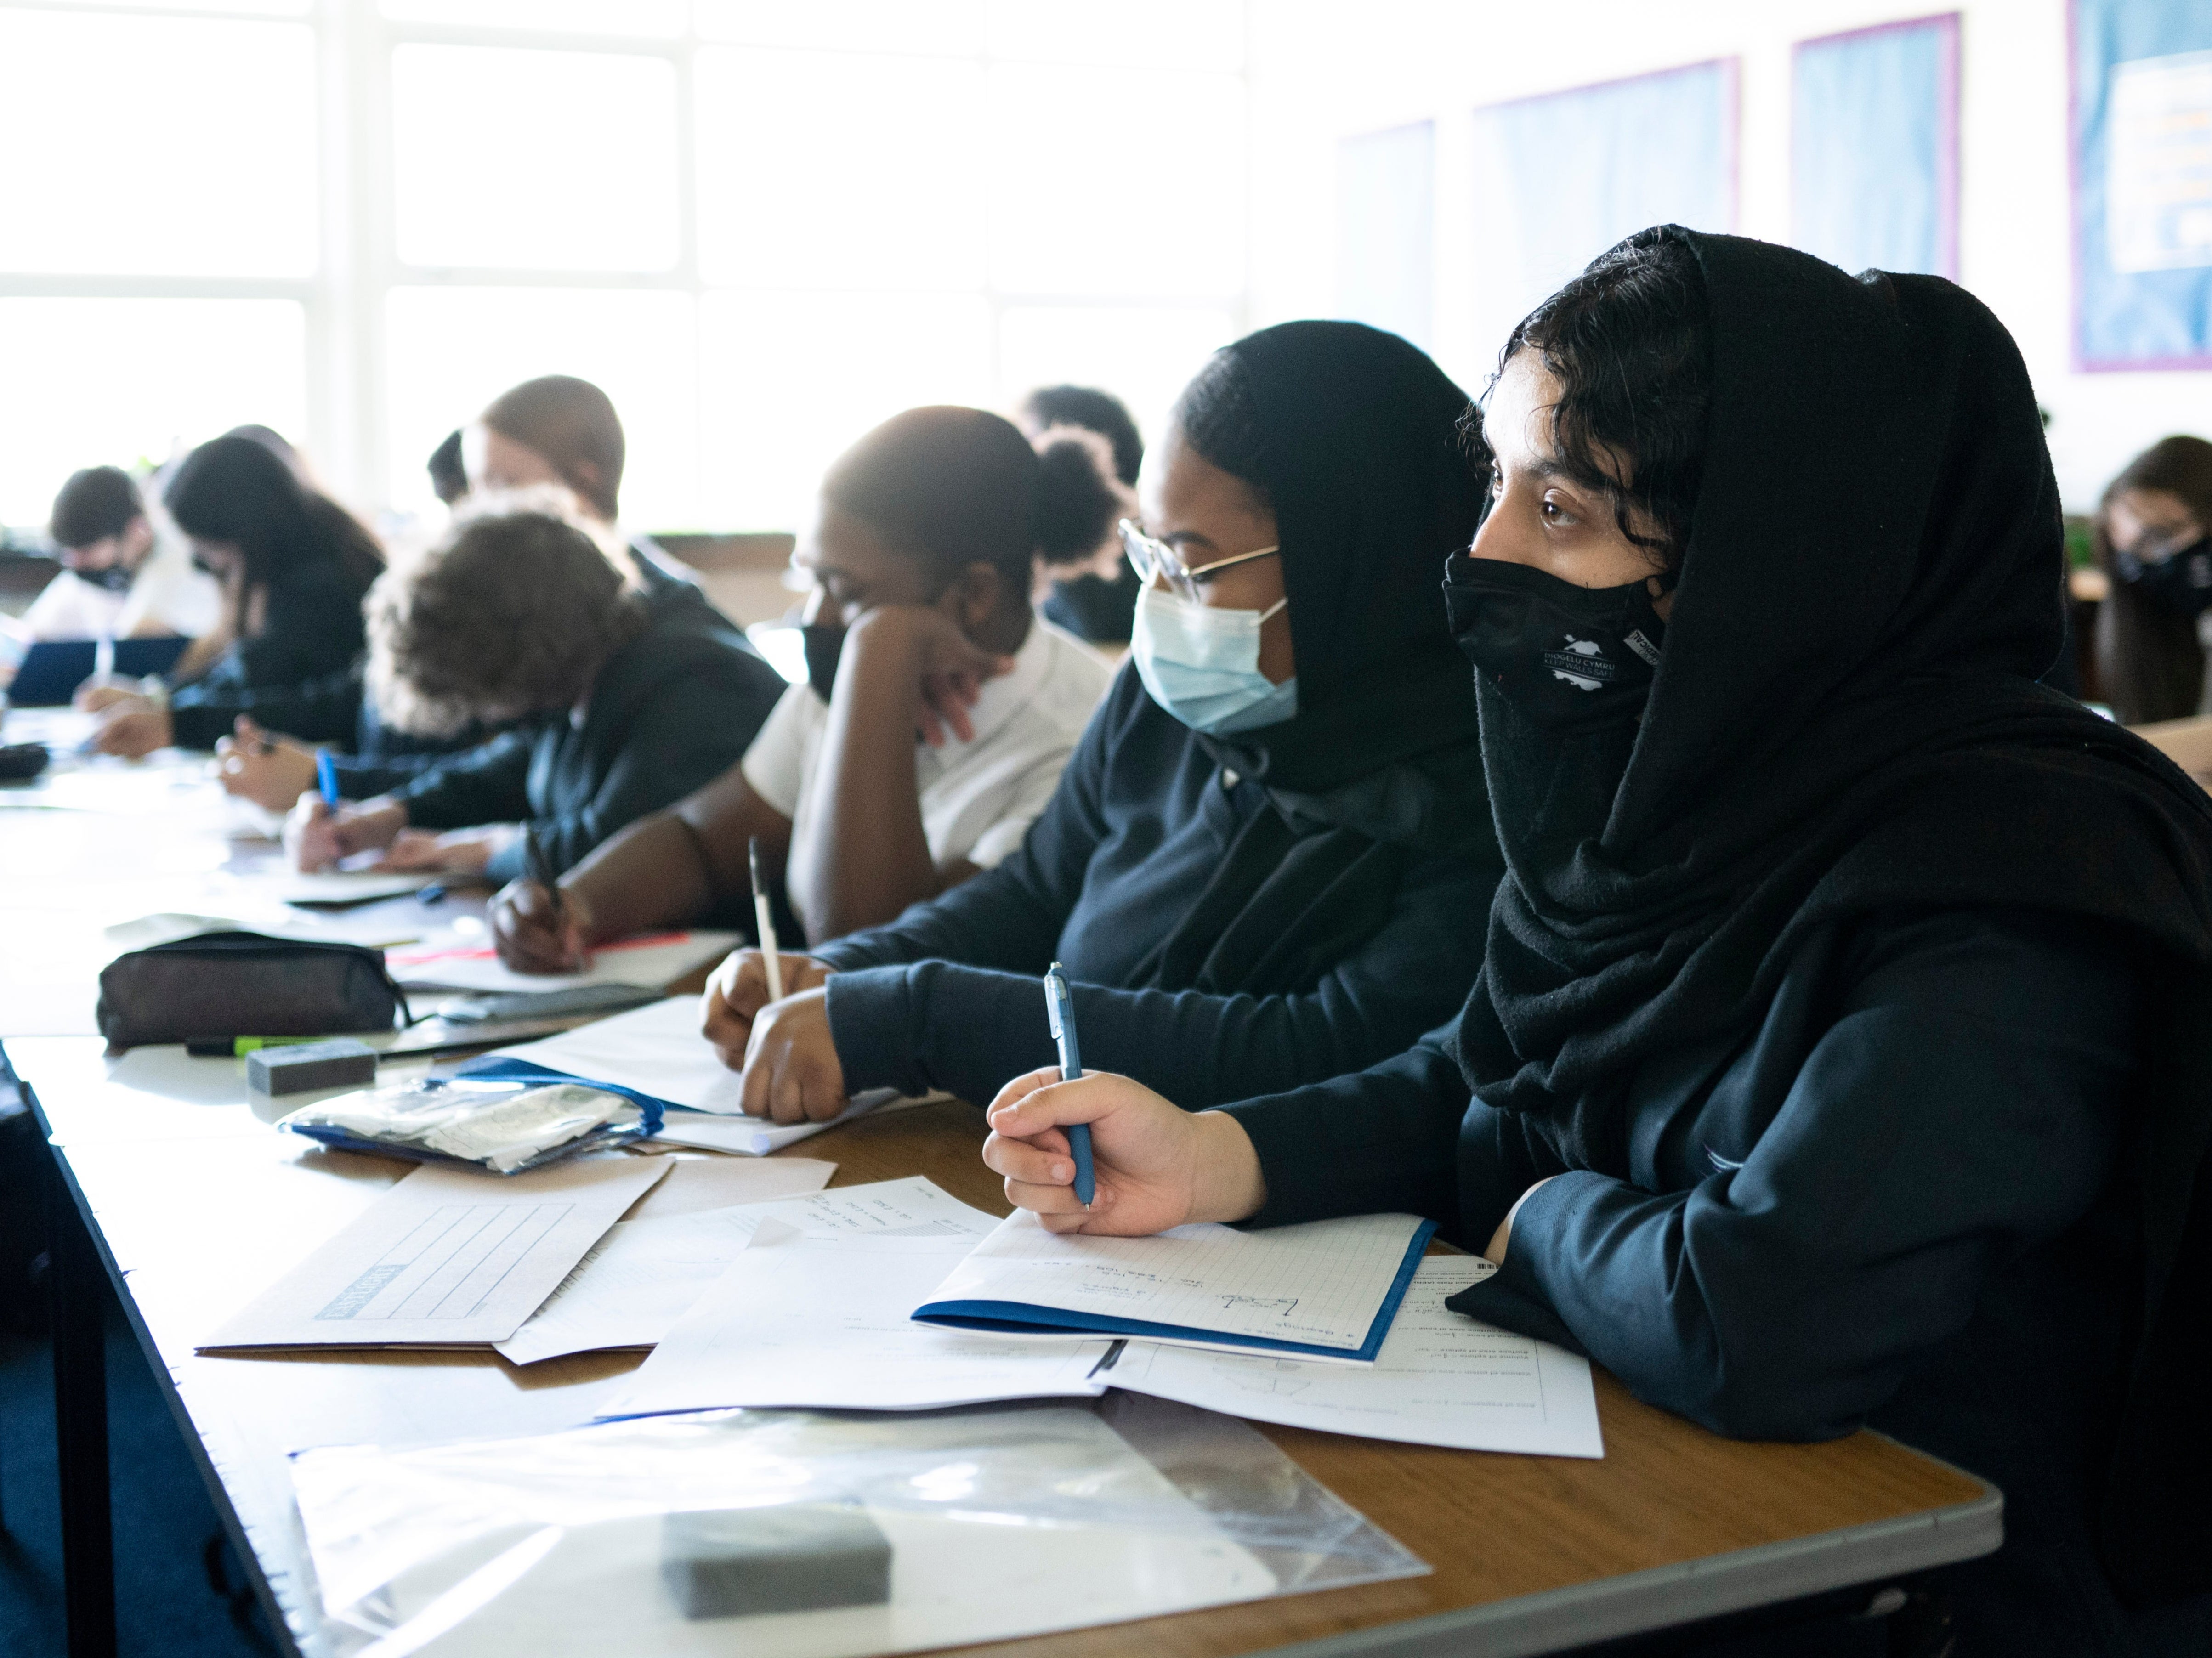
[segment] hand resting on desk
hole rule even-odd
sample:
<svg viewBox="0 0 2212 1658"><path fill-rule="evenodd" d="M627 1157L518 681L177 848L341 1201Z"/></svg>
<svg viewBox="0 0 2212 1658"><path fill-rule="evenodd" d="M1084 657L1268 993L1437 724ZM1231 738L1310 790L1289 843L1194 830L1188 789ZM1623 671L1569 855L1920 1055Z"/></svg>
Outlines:
<svg viewBox="0 0 2212 1658"><path fill-rule="evenodd" d="M981 1151L985 1164L1003 1175L1008 1202L1036 1213L1048 1231L1122 1236L1146 1236L1195 1222L1235 1223L1257 1212L1266 1201L1266 1187L1256 1153L1241 1123L1222 1112L1188 1113L1148 1088L1119 1074L1089 1072L1073 1083L1064 1083L1056 1066L1018 1076L1003 1087L987 1113L992 1131ZM1091 1125L1096 1185L1093 1204L1086 1210L1073 1193L1074 1166L1064 1127L1077 1122Z"/></svg>

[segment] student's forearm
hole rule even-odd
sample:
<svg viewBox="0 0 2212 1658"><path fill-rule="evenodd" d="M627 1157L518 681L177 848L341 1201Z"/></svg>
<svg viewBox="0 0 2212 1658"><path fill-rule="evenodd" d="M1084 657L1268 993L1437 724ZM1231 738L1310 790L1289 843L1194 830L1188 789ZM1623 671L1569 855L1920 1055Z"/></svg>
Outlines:
<svg viewBox="0 0 2212 1658"><path fill-rule="evenodd" d="M810 943L818 943L889 920L914 902L934 896L939 884L921 819L915 762L915 732L919 714L919 658L911 637L876 613L854 624L844 647L848 658L833 694L817 774L811 781L816 807L810 845L793 847L789 873L794 907L805 919Z"/></svg>
<svg viewBox="0 0 2212 1658"><path fill-rule="evenodd" d="M642 818L601 845L560 881L563 890L579 894L590 919L592 943L692 920L708 909L716 896L702 852L694 832L671 811Z"/></svg>

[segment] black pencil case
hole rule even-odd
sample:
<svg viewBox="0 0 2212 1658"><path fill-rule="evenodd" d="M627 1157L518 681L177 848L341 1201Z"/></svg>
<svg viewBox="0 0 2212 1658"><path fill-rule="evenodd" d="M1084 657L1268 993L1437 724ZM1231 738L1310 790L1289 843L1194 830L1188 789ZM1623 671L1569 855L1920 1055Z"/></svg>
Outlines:
<svg viewBox="0 0 2212 1658"><path fill-rule="evenodd" d="M243 931L197 935L124 954L100 974L96 1023L112 1050L208 1036L349 1035L390 1030L406 1011L404 993L388 974L381 951L353 944L282 938Z"/></svg>

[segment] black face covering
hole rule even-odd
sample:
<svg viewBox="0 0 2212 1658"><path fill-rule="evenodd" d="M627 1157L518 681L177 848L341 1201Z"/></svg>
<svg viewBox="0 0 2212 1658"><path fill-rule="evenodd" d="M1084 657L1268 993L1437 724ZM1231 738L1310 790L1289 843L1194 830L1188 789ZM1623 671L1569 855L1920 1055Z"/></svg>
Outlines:
<svg viewBox="0 0 2212 1658"><path fill-rule="evenodd" d="M98 569L76 569L72 572L82 580L111 592L128 592L136 573L120 563L114 563Z"/></svg>
<svg viewBox="0 0 2212 1658"><path fill-rule="evenodd" d="M1136 604L1144 584L1126 565L1119 577L1110 581L1091 572L1057 582L1040 610L1047 619L1090 643L1124 646L1132 639Z"/></svg>
<svg viewBox="0 0 2212 1658"><path fill-rule="evenodd" d="M2144 1079L2130 1099L2144 1263L2138 1351L2105 1483L2101 1544L2123 1594L2141 1600L2212 1589L2212 1438L2200 1430L2212 1265L2212 800L2141 738L2034 683L2061 649L2063 549L2057 492L2027 369L2003 325L1972 295L1932 276L1849 276L1810 255L1735 238L1669 229L1696 253L1709 306L1711 387L1701 476L1662 660L1634 726L1573 735L1540 727L1498 686L1479 682L1483 755L1509 871L1489 919L1484 969L1452 1042L1475 1097L1547 1142L1565 1166L1625 1176L1628 1087L1638 1067L1693 1043L1756 1030L1784 975L1818 931L1896 909L2024 908L2126 933L2160 1012L2143 1035Z"/></svg>
<svg viewBox="0 0 2212 1658"><path fill-rule="evenodd" d="M842 624L807 623L800 627L810 686L826 705L830 700L847 629Z"/></svg>
<svg viewBox="0 0 2212 1658"><path fill-rule="evenodd" d="M2212 537L2202 537L2155 562L2144 561L2131 552L2114 550L2112 571L2117 579L2139 592L2148 602L2170 612L2191 619L2212 606Z"/></svg>
<svg viewBox="0 0 2212 1658"><path fill-rule="evenodd" d="M1631 721L1641 716L1665 634L1644 580L1611 588L1584 589L1532 567L1457 553L1447 561L1444 595L1452 633L1473 665L1543 727L1562 732L1593 732Z"/></svg>

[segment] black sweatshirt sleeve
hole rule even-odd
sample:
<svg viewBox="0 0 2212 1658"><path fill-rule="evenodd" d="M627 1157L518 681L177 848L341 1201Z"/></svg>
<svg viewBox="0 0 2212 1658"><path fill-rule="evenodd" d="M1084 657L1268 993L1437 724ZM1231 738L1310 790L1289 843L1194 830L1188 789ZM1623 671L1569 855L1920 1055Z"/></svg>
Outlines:
<svg viewBox="0 0 2212 1658"><path fill-rule="evenodd" d="M440 830L525 820L532 811L527 786L535 744L528 733L509 731L472 750L442 758L392 791L393 797L407 805L410 825ZM550 732L539 740L552 741Z"/></svg>
<svg viewBox="0 0 2212 1658"><path fill-rule="evenodd" d="M1990 1270L2061 1233L2084 1213L2112 1174L2124 1096L2136 1066L2140 991L2119 944L2087 936L2072 949L1962 913L1908 927L1851 989L1839 1016L1808 1055L1781 1109L1738 1168L1721 1168L1691 1188L1652 1193L1592 1171L1565 1173L1534 1192L1516 1218L1503 1271L1453 1302L1474 1317L1580 1347L1644 1398L1733 1436L1806 1440L1847 1434L1895 1390L1914 1358L1966 1327Z"/></svg>
<svg viewBox="0 0 2212 1658"><path fill-rule="evenodd" d="M1482 935L1464 919L1486 913L1497 872L1453 859L1431 859L1409 870L1383 927L1302 993L1264 996L1122 989L1080 983L1071 987L1085 1069L1122 1072L1192 1110L1286 1089L1363 1067L1410 1042L1457 1007L1479 966ZM848 1089L890 1085L911 1093L938 1088L983 1104L1012 1077L1054 1061L1037 974L1048 963L1049 935L1016 972L939 961L838 972L827 985L829 1017Z"/></svg>
<svg viewBox="0 0 2212 1658"><path fill-rule="evenodd" d="M252 683L239 677L246 671L242 662L219 676L213 674L177 690L172 700L173 739L179 747L207 749L231 732L237 715L247 714L269 731L310 744L350 744L354 739L363 690L358 667L350 667L300 682Z"/></svg>

